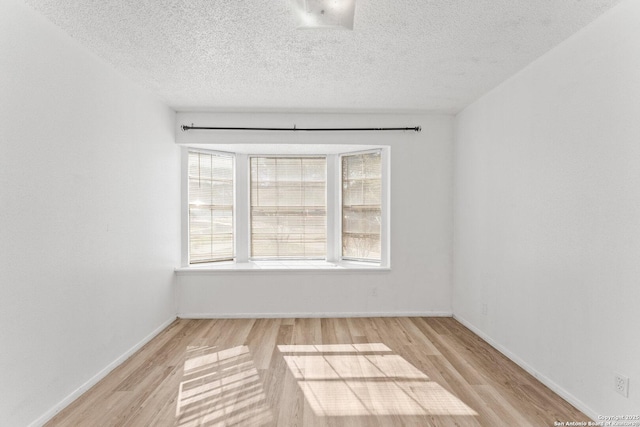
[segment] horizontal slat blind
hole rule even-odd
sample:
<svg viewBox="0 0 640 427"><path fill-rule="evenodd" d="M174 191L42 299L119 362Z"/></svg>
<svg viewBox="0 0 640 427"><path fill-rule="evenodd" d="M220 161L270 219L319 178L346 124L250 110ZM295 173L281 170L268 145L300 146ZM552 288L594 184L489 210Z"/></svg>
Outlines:
<svg viewBox="0 0 640 427"><path fill-rule="evenodd" d="M352 155L346 155L342 157L342 254L343 258L374 261L381 261L381 191L382 177L380 152Z"/></svg>
<svg viewBox="0 0 640 427"><path fill-rule="evenodd" d="M190 264L226 260L234 259L233 213L234 195L233 170L233 157L197 152L189 152L188 160L189 238L189 256Z"/></svg>
<svg viewBox="0 0 640 427"><path fill-rule="evenodd" d="M252 157L250 162L251 176L251 256L257 258L326 258L326 159L322 157Z"/></svg>

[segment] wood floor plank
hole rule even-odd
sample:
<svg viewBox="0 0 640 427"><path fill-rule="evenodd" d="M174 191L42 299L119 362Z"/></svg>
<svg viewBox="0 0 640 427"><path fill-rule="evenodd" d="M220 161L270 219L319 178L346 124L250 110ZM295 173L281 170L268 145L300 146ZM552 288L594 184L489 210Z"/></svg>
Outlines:
<svg viewBox="0 0 640 427"><path fill-rule="evenodd" d="M412 320L412 318L397 318L396 320L407 336L411 337L411 339L401 345L410 344L417 344L421 346L425 354L436 355L440 355L440 352L430 339L416 325Z"/></svg>
<svg viewBox="0 0 640 427"><path fill-rule="evenodd" d="M472 363L475 370L482 374L493 386L497 388L509 403L516 406L526 401L523 409L531 420L543 425L550 420L589 420L584 415L563 399L558 399L554 393L541 383L494 349L472 332L453 319L442 320L440 324L451 332L445 338L468 363Z"/></svg>
<svg viewBox="0 0 640 427"><path fill-rule="evenodd" d="M317 344L322 344L321 323L321 319L317 318L302 318L294 320L294 328L293 343L296 344L312 345Z"/></svg>
<svg viewBox="0 0 640 427"><path fill-rule="evenodd" d="M379 331L378 332L378 327L376 323L374 318L362 318L358 320L361 322L367 342L370 343L383 343L384 341Z"/></svg>
<svg viewBox="0 0 640 427"><path fill-rule="evenodd" d="M292 427L303 426L305 403L304 397L299 391L298 385L291 371L287 370L284 375L282 384L281 403L278 407L272 408L277 418L276 426Z"/></svg>
<svg viewBox="0 0 640 427"><path fill-rule="evenodd" d="M346 318L346 324L350 334L355 343L361 343L366 342L366 338L365 329L363 322L363 318Z"/></svg>
<svg viewBox="0 0 640 427"><path fill-rule="evenodd" d="M246 340L246 344L253 357L254 366L258 369L265 369L269 367L281 323L279 319L258 319L252 327Z"/></svg>
<svg viewBox="0 0 640 427"><path fill-rule="evenodd" d="M480 425L500 425L503 421L495 412L492 408L488 406L465 379L445 357L441 356L427 356L427 364L431 364L433 368L428 368L427 372L431 373L432 377L436 378L436 382L440 388L446 391L455 399L453 405L455 409L461 407L460 411L463 412L469 410L477 414L475 418Z"/></svg>
<svg viewBox="0 0 640 427"><path fill-rule="evenodd" d="M449 333L438 333L437 330L441 331L445 331L442 326L441 319L435 319L413 318L412 321L416 327L422 331L429 339L438 350L456 369L465 379L469 385L480 385L486 383L486 379L483 375L483 372L480 372L459 352L454 347L451 342ZM438 320L436 328L433 328L434 323L430 320ZM455 344L455 337L453 340Z"/></svg>
<svg viewBox="0 0 640 427"><path fill-rule="evenodd" d="M499 392L491 385L474 385L473 388L476 392L489 407L493 408L497 415L504 424L522 427L535 427L531 420L526 417L522 412L517 410L503 398Z"/></svg>
<svg viewBox="0 0 640 427"><path fill-rule="evenodd" d="M177 320L96 385L52 419L46 426L169 426L173 427L210 426L273 426L344 427L429 426L522 426L553 425L554 421L589 421L587 417L452 318L301 318L297 319L245 319Z"/></svg>
<svg viewBox="0 0 640 427"><path fill-rule="evenodd" d="M291 345L293 337L293 323L279 326L274 348L272 350L272 355L268 369L260 370L259 374L263 381L265 397L265 404L271 409L272 417L274 410L281 407L283 385L288 369L285 359L283 358L280 346L287 346Z"/></svg>
<svg viewBox="0 0 640 427"><path fill-rule="evenodd" d="M345 319L323 318L325 319L321 319L322 344L335 344L352 343L353 341L348 327L344 327L345 323Z"/></svg>

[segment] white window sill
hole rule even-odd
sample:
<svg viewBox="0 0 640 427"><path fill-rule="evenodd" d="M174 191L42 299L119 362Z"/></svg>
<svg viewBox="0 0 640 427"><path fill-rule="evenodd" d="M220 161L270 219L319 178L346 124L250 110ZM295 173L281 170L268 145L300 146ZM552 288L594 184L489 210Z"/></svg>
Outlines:
<svg viewBox="0 0 640 427"><path fill-rule="evenodd" d="M176 274L181 275L218 273L241 272L253 272L257 273L276 272L284 272L291 273L295 272L316 273L339 272L387 272L391 270L389 267L382 267L378 264L350 261L330 262L319 260L262 261L255 260L244 263L228 262L212 263L202 264L186 267L180 267L175 269Z"/></svg>

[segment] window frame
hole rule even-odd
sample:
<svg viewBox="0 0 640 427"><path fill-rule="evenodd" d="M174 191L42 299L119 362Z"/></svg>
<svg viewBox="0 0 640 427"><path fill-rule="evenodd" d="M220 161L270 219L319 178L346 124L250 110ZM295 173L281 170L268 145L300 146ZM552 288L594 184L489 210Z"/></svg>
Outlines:
<svg viewBox="0 0 640 427"><path fill-rule="evenodd" d="M247 155L247 164L248 174L247 178L248 208L248 234L247 249L249 261L272 261L276 262L280 261L313 260L327 260L328 247L329 243L328 239L329 231L328 225L329 222L328 217L333 214L329 211L328 200L328 191L329 182L328 169L329 155L325 154L307 154L301 155L289 154L285 155L271 154L252 154ZM325 158L325 207L326 211L325 222L325 227L327 238L326 243L325 256L317 258L309 258L299 257L293 258L261 257L252 257L252 229L251 206L251 158Z"/></svg>
<svg viewBox="0 0 640 427"><path fill-rule="evenodd" d="M182 165L181 176L183 214L182 229L182 264L186 266L192 266L236 262L237 258L237 187L236 154L217 150L203 149L199 148L185 147L181 154L181 161ZM190 221L189 198L189 153L198 153L231 158L233 171L233 203L232 207L233 235L233 258L192 263L190 251Z"/></svg>
<svg viewBox="0 0 640 427"><path fill-rule="evenodd" d="M388 226L385 226L388 215L385 208L388 202L384 199L388 198L388 194L385 194L385 179L387 171L385 165L386 159L382 149L371 149L359 151L342 153L338 155L338 174L340 186L338 204L338 209L339 213L337 230L340 232L339 245L339 257L341 261L386 265L385 260L385 246L383 242L385 233ZM343 193L342 189L343 181L343 157L369 154L380 153L381 181L381 200L380 207L381 211L380 238L380 261L368 259L351 257L347 257L343 255L343 198Z"/></svg>
<svg viewBox="0 0 640 427"><path fill-rule="evenodd" d="M331 265L359 271L390 270L391 265L390 200L391 186L390 161L390 146L386 145L360 150L335 153L318 152L310 154L264 154L259 151L249 153L243 152L235 152L203 147L204 143L193 146L185 145L181 147L181 210L182 214L181 241L181 266L175 270L180 273L211 271L227 272L232 271L345 271L341 269L307 269L297 270L293 267L266 269L256 268L250 255L251 246L250 213L251 194L250 157L326 157L326 229L327 237L325 262ZM188 155L189 151L228 156L233 158L234 178L234 207L233 211L234 231L234 260L194 264L189 264ZM342 156L371 153L380 151L382 172L381 187L381 262L367 260L363 261L342 257ZM267 259L255 258L256 262L286 263L287 259ZM290 260L294 263L299 260Z"/></svg>

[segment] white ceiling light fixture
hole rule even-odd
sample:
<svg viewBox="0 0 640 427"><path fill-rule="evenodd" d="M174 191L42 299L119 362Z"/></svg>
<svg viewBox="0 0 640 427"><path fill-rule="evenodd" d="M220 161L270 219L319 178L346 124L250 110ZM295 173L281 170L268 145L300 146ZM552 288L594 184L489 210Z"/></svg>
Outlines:
<svg viewBox="0 0 640 427"><path fill-rule="evenodd" d="M295 0L298 17L300 24L298 28L302 29L317 28L341 28L353 30L355 7L355 0Z"/></svg>

